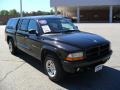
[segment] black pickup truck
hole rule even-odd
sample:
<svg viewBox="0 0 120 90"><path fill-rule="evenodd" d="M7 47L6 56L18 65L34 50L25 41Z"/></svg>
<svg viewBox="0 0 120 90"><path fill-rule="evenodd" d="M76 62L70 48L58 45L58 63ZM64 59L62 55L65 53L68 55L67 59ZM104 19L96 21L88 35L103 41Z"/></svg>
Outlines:
<svg viewBox="0 0 120 90"><path fill-rule="evenodd" d="M70 20L68 20L61 16L56 16L52 15L54 16L33 16L18 18L11 18L8 22L6 26L5 32L6 40L9 46L10 51L13 55L14 54L19 50L20 50L36 58L41 61L41 62L44 67L46 73L49 77L50 79L54 81L58 81L62 79L64 75L64 73L75 73L80 71L93 70L96 72L102 69L104 63L108 60L109 60L112 53L112 51L110 47L110 42L107 40L95 34L85 32L78 30L78 27L73 24Z"/></svg>

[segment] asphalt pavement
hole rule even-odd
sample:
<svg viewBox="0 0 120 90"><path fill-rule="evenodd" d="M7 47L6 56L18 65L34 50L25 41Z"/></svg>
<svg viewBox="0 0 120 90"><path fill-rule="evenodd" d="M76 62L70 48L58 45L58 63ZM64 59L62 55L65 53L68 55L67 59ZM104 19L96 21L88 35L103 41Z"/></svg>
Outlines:
<svg viewBox="0 0 120 90"><path fill-rule="evenodd" d="M56 83L49 80L49 78L43 73L43 69L40 62L34 58L22 52L16 55L15 56L10 54L7 43L5 41L5 36L4 32L5 26L0 26L0 90L67 90L65 89L74 90L120 90L120 24L113 24L101 23L103 24L97 23L84 23L80 24L76 24L79 28L82 31L94 33L104 37L109 40L111 41L111 45L113 52L113 54L111 58L105 65L102 71L101 71L97 73L91 73L89 72L72 75L67 75L69 76L65 78L63 82Z"/></svg>

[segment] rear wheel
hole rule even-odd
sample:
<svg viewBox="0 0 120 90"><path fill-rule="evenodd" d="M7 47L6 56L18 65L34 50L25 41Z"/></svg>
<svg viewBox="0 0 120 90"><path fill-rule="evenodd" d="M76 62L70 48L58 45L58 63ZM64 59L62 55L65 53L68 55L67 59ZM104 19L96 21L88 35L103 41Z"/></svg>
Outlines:
<svg viewBox="0 0 120 90"><path fill-rule="evenodd" d="M63 69L62 68L60 62L59 64L59 59L57 58L53 55L47 55L47 58L46 56L44 64L44 68L46 72L46 73L51 80L56 82L57 81L61 81L63 79L64 73Z"/></svg>
<svg viewBox="0 0 120 90"><path fill-rule="evenodd" d="M9 45L9 49L12 54L15 54L17 49L14 45L14 42L11 38L8 43Z"/></svg>

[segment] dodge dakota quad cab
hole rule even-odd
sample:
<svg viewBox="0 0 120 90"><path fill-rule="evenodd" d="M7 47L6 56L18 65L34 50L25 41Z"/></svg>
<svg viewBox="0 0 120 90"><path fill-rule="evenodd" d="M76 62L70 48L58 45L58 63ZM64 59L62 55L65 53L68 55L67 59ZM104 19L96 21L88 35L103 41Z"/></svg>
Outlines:
<svg viewBox="0 0 120 90"><path fill-rule="evenodd" d="M14 54L19 50L20 50L40 60L44 68L46 73L50 79L54 81L58 81L62 79L64 75L64 73L74 73L82 71L93 70L96 72L100 71L102 68L104 63L109 60L112 53L111 47L110 46L110 42L102 37L91 33L85 32L78 30L78 27L73 24L70 20L68 20L61 16L57 16L51 15L53 16L33 16L18 18L10 18L6 26L5 32L6 40L9 46L9 49L12 54Z"/></svg>

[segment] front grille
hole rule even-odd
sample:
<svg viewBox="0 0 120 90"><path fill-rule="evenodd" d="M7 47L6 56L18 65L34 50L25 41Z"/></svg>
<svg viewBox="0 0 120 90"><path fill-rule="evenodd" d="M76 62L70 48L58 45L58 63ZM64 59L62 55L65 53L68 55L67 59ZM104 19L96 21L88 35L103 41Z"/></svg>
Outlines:
<svg viewBox="0 0 120 90"><path fill-rule="evenodd" d="M110 49L110 45L108 44L103 44L105 45L100 45L93 47L87 49L86 52L86 58L89 60L93 60L106 55L109 53Z"/></svg>

